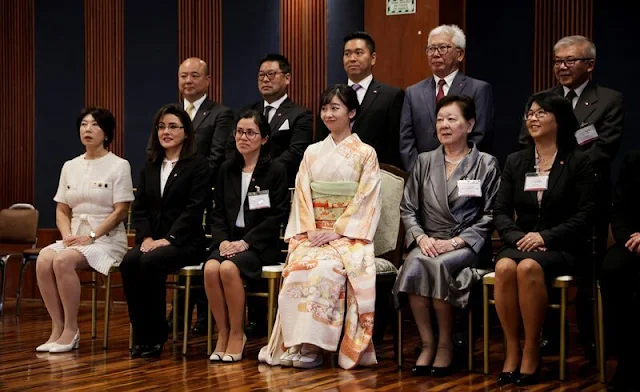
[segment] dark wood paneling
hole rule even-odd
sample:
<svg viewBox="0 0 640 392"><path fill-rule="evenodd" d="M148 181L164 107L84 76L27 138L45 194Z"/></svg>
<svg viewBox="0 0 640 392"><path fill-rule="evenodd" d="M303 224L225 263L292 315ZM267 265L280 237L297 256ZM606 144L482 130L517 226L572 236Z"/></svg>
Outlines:
<svg viewBox="0 0 640 392"><path fill-rule="evenodd" d="M560 38L571 35L581 35L591 38L593 34L593 0L535 0L534 53L534 70L533 91L539 91L547 89L556 84L552 62L554 57L553 48L555 44Z"/></svg>
<svg viewBox="0 0 640 392"><path fill-rule="evenodd" d="M124 154L124 0L84 0L85 50L85 106L98 106L109 109L115 117L116 123L114 139L110 147L111 151L120 156Z"/></svg>
<svg viewBox="0 0 640 392"><path fill-rule="evenodd" d="M35 108L34 99L35 93L34 42L34 0L1 0L0 5L0 103L0 174L0 208L5 208L14 203L22 202L33 203L34 193L33 173L34 169L34 118Z"/></svg>
<svg viewBox="0 0 640 392"><path fill-rule="evenodd" d="M222 101L222 2L218 0L178 0L178 59L180 63L190 57L198 57L208 63L211 82L208 94L211 99L218 102ZM178 67L176 65L176 76Z"/></svg>
<svg viewBox="0 0 640 392"><path fill-rule="evenodd" d="M327 7L326 0L281 0L280 35L280 45L282 53L288 58L292 67L292 75L289 94L296 103L309 108L314 112L318 110L320 96L326 87L327 76L326 71L326 23Z"/></svg>
<svg viewBox="0 0 640 392"><path fill-rule="evenodd" d="M422 0L416 2L416 14L386 16L386 0L365 0L365 28L372 36L376 43L377 60L374 69L374 74L377 79L389 84L405 88L429 76L430 72L425 51L429 31L439 24L441 3L437 0Z"/></svg>

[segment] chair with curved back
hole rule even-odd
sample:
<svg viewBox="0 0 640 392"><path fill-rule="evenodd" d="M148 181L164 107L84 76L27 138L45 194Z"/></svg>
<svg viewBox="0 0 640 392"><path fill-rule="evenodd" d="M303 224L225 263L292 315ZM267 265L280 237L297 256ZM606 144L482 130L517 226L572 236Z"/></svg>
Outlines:
<svg viewBox="0 0 640 392"><path fill-rule="evenodd" d="M0 249L0 262L1 284L2 286L0 294L0 315L2 315L4 307L4 299L6 288L6 267L7 263L11 257L21 257L23 252L11 250L11 246L31 244L31 248L35 248L37 242L38 212L31 204L18 203L0 211L0 244L5 244L10 246L6 249Z"/></svg>

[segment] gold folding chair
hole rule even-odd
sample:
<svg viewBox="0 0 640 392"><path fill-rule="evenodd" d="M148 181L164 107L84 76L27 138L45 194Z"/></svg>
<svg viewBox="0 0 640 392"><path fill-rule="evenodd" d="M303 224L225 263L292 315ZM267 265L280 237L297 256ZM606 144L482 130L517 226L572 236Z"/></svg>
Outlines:
<svg viewBox="0 0 640 392"><path fill-rule="evenodd" d="M566 366L566 341L567 325L566 321L568 300L568 289L575 283L575 277L568 275L558 277L554 280L552 288L561 290L560 303L549 303L548 307L560 311L560 363L559 380L565 380ZM484 374L489 374L489 304L495 305L495 300L489 297L489 286L495 285L495 272L491 272L483 276L483 317L484 339L483 345L484 363Z"/></svg>

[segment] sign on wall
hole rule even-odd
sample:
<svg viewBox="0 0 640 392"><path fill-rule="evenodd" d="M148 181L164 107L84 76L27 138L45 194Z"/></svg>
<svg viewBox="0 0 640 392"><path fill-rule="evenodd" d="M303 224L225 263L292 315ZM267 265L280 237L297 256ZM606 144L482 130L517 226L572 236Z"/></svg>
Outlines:
<svg viewBox="0 0 640 392"><path fill-rule="evenodd" d="M386 15L392 15L411 14L416 12L416 0L387 0L386 3L387 3L386 10Z"/></svg>

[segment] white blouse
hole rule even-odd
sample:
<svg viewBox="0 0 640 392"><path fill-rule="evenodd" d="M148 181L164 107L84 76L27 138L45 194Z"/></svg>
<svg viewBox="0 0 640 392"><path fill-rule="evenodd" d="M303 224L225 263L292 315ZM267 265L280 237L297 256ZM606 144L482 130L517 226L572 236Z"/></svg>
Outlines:
<svg viewBox="0 0 640 392"><path fill-rule="evenodd" d="M248 173L242 172L241 196L241 203L239 212L236 221L236 227L245 228L244 213L244 203L247 195L253 172Z"/></svg>

